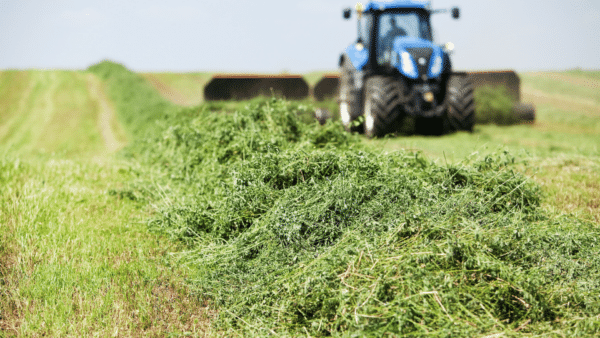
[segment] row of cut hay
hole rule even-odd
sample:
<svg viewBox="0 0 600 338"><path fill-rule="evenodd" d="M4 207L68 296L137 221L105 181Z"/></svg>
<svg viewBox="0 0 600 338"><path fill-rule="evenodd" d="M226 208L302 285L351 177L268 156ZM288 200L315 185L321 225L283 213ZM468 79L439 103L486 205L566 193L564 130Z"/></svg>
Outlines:
<svg viewBox="0 0 600 338"><path fill-rule="evenodd" d="M219 317L214 326L225 335L342 336L381 336L387 333L406 335L471 336L507 332L559 332L564 335L592 335L600 332L599 273L598 228L571 217L552 217L540 209L540 188L514 169L515 159L505 153L441 166L412 153L382 153L362 146L356 137L345 133L340 124L331 122L323 126L298 118L312 110L308 105L262 98L235 112L217 113L204 106L179 111L156 120L154 133L133 143L127 150L137 164L132 166L139 177L121 194L151 200L155 213L148 226L186 243L189 249L181 260L196 272L189 285L202 297L218 305Z"/></svg>

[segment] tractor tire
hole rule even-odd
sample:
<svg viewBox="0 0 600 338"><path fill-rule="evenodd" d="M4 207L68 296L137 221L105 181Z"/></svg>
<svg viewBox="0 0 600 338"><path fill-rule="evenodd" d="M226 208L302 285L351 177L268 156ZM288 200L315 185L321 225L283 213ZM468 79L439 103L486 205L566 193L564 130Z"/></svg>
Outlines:
<svg viewBox="0 0 600 338"><path fill-rule="evenodd" d="M397 130L403 116L401 106L404 101L404 83L400 80L384 76L373 76L368 78L365 84L364 125L364 131L367 137L381 137L389 133Z"/></svg>
<svg viewBox="0 0 600 338"><path fill-rule="evenodd" d="M345 130L349 132L356 131L361 131L361 126L353 126L353 121L357 119L361 114L361 90L355 86L354 79L354 75L357 71L347 58L344 56L340 69L339 96L339 107L340 117Z"/></svg>
<svg viewBox="0 0 600 338"><path fill-rule="evenodd" d="M449 79L447 85L445 105L446 103L445 122L447 128L448 128L447 132L460 131L467 131L472 132L475 120L475 115L474 92L473 86L470 80L467 76L453 75Z"/></svg>

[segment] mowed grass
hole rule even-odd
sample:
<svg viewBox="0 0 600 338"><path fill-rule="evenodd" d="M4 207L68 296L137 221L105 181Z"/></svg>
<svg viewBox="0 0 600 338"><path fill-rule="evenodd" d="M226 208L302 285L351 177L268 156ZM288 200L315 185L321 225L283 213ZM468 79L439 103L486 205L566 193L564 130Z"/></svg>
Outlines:
<svg viewBox="0 0 600 338"><path fill-rule="evenodd" d="M241 113L216 115L210 109L237 109L238 103L218 103L169 115L171 107L160 100L133 74L109 64L94 66L93 74L101 74L128 135L148 135L152 138L128 149L131 155L148 159L147 164L110 158L97 161L98 148L52 153L39 147L35 136L48 128L24 127L0 145L0 334L9 336L150 336L274 334L313 335L350 332L385 333L395 319L415 328L413 335L484 333L489 337L544 334L562 336L575 332L597 332L594 293L580 291L595 287L594 272L584 267L597 266L594 246L586 234L597 234L597 226L577 220L578 215L598 224L599 163L597 105L575 81L556 95L546 85L524 79L524 98L537 104L537 124L506 127L478 126L473 134L459 133L442 137L405 136L364 142L385 153L394 150L420 151L442 166L437 169L418 156L403 152L388 169L404 176L413 166L417 175L396 186L374 185L371 193L362 192L380 158L373 154L337 155L347 137L332 123L323 129L304 127L310 134L273 133L294 119L275 121L273 113L287 104L275 101ZM552 221L531 221L520 211L482 223L492 214L482 212L471 221L469 211L481 203L460 186L480 178L464 157L485 155L505 148L518 157L519 169L543 186L543 205ZM321 222L306 205L324 202L330 227L317 227L315 232L331 230L332 238L351 218L338 218L354 208L357 197L398 193L413 185L420 202L396 217L397 201L412 201L416 197L374 200L364 205L388 213L392 218L379 221L380 213L357 212L372 229L399 226L387 236L369 238L362 226L344 234L334 247L303 253L304 220ZM48 73L41 84L30 85L36 71L20 74L0 87L1 127L18 118L21 106L61 85L50 83L61 76ZM284 193L265 184L281 179L288 190L260 227L232 242L202 234L213 216L245 226L274 204L270 200ZM459 194L445 201L467 206L437 213L445 204L430 203L432 213L421 210L431 198L423 188L446 180L443 167L454 173ZM192 244L192 250L182 254L186 265L179 258L180 246L146 230L149 217L155 226L162 223L168 235L184 237L183 243ZM269 153L290 136L311 141L297 152ZM519 192L528 181L501 166L497 174L513 177L491 187L500 189L510 181ZM190 285L203 296L220 301L239 298L233 306L216 308L188 289ZM326 299L342 299L342 303L318 310L333 317L322 322L314 311ZM24 109L38 122L50 109ZM348 176L326 170L330 162L347 169ZM286 288L279 294L271 294L271 277ZM556 274L556 283L543 286L535 280ZM76 81L61 88L89 88L89 81ZM411 313L385 310L397 301ZM4 86L19 82L23 98ZM52 107L61 106L60 94L50 94ZM297 246L299 255L288 255L289 242ZM332 152L307 151L312 143ZM362 169L351 175L349 158ZM292 271L282 280L273 270ZM557 313L555 318L548 314L534 314L549 308ZM47 137L65 137L76 142L66 134L46 133ZM277 321L292 314L299 322ZM86 79L96 79L91 73L73 73ZM457 290L470 290L464 298L456 298ZM264 118L251 123L249 116L264 114ZM242 183L227 190L232 177ZM293 109L307 111L308 101ZM212 166L205 167L212 157L219 158ZM82 93L93 101L99 96ZM218 121L239 127L229 129ZM493 171L486 179L497 180ZM241 152L243 161L234 166ZM285 169L278 173L280 161Z"/></svg>
<svg viewBox="0 0 600 338"><path fill-rule="evenodd" d="M600 190L597 183L600 179L600 90L600 71L571 70L562 72L535 72L519 74L522 82L522 101L536 104L536 122L532 125L520 125L505 127L490 125L478 125L473 134L459 133L437 137L408 135L376 140L364 140L364 142L387 151L402 150L422 151L428 158L441 162L456 163L471 155L483 155L505 148L529 164L527 172L547 189L546 205L565 212L581 212L600 223ZM197 78L205 76L209 80L208 73L179 74L175 73L143 74L148 79L152 77L159 78L179 95L188 96L184 93L201 93L203 88ZM229 111L245 106L248 102L233 103L210 103L217 108ZM313 86L328 72L316 71L305 74L306 81ZM332 101L316 104L329 109L335 117L337 113L336 103ZM160 90L159 86L153 83L165 98L177 102ZM193 103L201 103L201 98L197 95ZM305 104L315 104L307 99Z"/></svg>
<svg viewBox="0 0 600 338"><path fill-rule="evenodd" d="M534 124L503 127L492 125L478 125L472 134L462 132L440 137L431 137L414 135L364 141L366 143L388 151L406 149L424 152L427 157L441 163L456 163L471 155L482 155L502 149L508 150L523 162L522 169L543 186L546 195L544 205L549 208L554 208L560 212L574 212L600 223L600 136L600 99L596 85L600 82L593 72L570 71L554 73L528 73L520 74L522 82L522 101L534 103L536 107L536 120Z"/></svg>
<svg viewBox="0 0 600 338"><path fill-rule="evenodd" d="M100 101L88 89L95 80L90 74L72 71L9 71L0 74L1 107L0 114L0 143L3 149L23 153L43 153L47 154L58 153L68 156L104 156L106 151L100 127ZM125 139L114 121L110 121L113 131L121 141Z"/></svg>
<svg viewBox="0 0 600 338"><path fill-rule="evenodd" d="M112 154L115 144L107 144L107 132L115 143L125 142L124 133L101 80L92 73L67 71L0 71L0 336L53 336L158 336L190 334L204 335L208 317L205 304L187 290L182 282L188 272L176 264L177 257L170 254L179 250L171 241L148 233L144 220L150 216L147 202L116 191L132 178L130 164L117 160Z"/></svg>
<svg viewBox="0 0 600 338"><path fill-rule="evenodd" d="M152 84L161 95L176 104L183 106L195 106L201 104L204 99L204 87L211 79L214 73L208 72L200 72L198 73L145 73L141 74L148 82Z"/></svg>
<svg viewBox="0 0 600 338"><path fill-rule="evenodd" d="M560 153L567 160L562 164L579 168L588 163L572 161L578 156L582 159L594 158L594 142L575 145L558 132L557 145L541 146L543 129L528 137L537 126L494 127L484 125L473 134L461 133L440 138L405 136L368 142L359 136L349 138L338 123L321 126L300 124L296 114L311 109L276 100L263 100L235 112L215 115L202 106L170 117L161 134L139 144L140 159L159 172L164 195L151 226L191 246L186 255L190 268L197 271L189 283L219 306L219 315L212 324L229 336L383 336L387 335L495 337L504 336L587 336L598 333L597 222L584 221L576 215L562 215L576 210L548 196L548 188L539 190L541 163L555 170ZM141 175L138 188L153 185ZM520 144L517 135L537 144ZM418 143L407 151L401 142ZM428 160L411 151L424 151ZM580 213L593 218L593 210ZM489 139L480 140L484 131ZM392 145L400 152L388 151Z"/></svg>
<svg viewBox="0 0 600 338"><path fill-rule="evenodd" d="M576 98L583 102L588 102L592 101L600 105L600 77L597 72L567 71L569 72L549 72L535 73L535 72L523 74L522 78L527 85L542 90L547 93L557 95L563 97L567 97Z"/></svg>
<svg viewBox="0 0 600 338"><path fill-rule="evenodd" d="M0 162L0 183L2 187L0 198L1 249L0 328L6 336L163 336L170 333L198 332L206 323L206 307L182 287L185 276L181 269L176 267L169 253L177 249L169 242L147 232L142 220L147 217L142 204L110 192L118 182L129 180L129 168L113 163L93 163L63 159L24 161L17 158L3 158Z"/></svg>

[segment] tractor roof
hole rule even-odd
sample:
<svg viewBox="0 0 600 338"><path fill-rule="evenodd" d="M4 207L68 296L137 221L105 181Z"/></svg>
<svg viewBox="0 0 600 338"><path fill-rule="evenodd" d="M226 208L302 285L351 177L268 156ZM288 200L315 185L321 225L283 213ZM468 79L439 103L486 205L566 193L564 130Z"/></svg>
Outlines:
<svg viewBox="0 0 600 338"><path fill-rule="evenodd" d="M396 1L373 1L367 4L365 11L393 9L400 8L398 9L407 8L411 8L428 9L430 5L429 1L405 0L398 0Z"/></svg>

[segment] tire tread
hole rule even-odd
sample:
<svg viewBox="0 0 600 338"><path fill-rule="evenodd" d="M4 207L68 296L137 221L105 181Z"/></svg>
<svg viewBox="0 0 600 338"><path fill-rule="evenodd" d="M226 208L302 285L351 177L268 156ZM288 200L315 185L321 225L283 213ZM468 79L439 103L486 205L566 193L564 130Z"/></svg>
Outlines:
<svg viewBox="0 0 600 338"><path fill-rule="evenodd" d="M365 124L365 133L370 137L380 137L397 129L397 125L402 116L402 111L400 108L405 99L403 83L400 80L384 76L373 76L368 79L365 85L366 89L365 100L370 100L372 114L374 121L373 127L370 131Z"/></svg>
<svg viewBox="0 0 600 338"><path fill-rule="evenodd" d="M474 123L475 117L474 88L469 78L463 75L453 75L448 79L446 101L446 118L449 131L457 131L461 130L466 131L472 131Z"/></svg>

